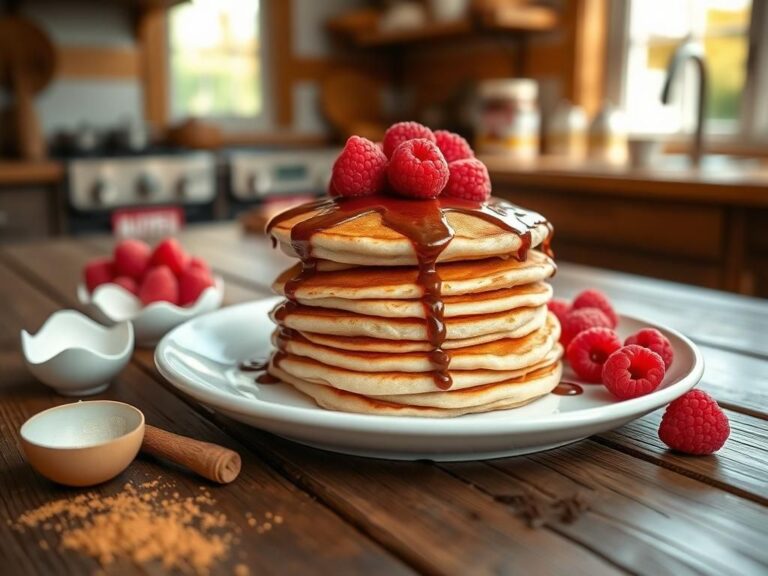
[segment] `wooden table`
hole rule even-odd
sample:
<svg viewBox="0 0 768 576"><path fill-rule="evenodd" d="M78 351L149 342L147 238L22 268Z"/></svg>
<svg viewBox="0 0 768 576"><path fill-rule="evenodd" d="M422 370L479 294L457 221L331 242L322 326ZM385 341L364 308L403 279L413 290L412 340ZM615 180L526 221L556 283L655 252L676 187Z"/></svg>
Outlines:
<svg viewBox="0 0 768 576"><path fill-rule="evenodd" d="M156 372L150 351L141 351L102 397L129 402L143 410L149 423L237 449L245 461L241 477L231 486L209 488L224 514L243 531L228 561L217 566L216 573L232 574L236 563L249 564L252 574L554 574L644 573L649 574L768 574L768 361L768 304L764 301L562 263L554 282L559 295L567 298L588 285L605 290L621 311L670 325L689 335L701 348L707 365L701 387L715 396L730 417L732 432L726 447L713 457L685 457L667 452L656 435L659 411L612 432L546 453L487 462L446 464L392 462L343 456L301 446L214 414L173 390ZM19 533L9 525L26 509L80 492L55 486L35 474L24 462L18 443L18 428L26 418L47 407L71 401L55 394L27 374L18 351L20 328L36 331L48 315L61 307L77 307L74 291L83 262L110 249L108 238L90 238L0 247L0 530L2 574L90 574L99 568L92 559L57 550L55 533L34 529ZM225 278L228 304L268 295L270 278L289 261L270 249L262 236L245 237L232 225L189 229L181 238L191 251L209 260ZM113 491L127 481L140 482L159 475L172 480L181 494L194 494L204 482L175 468L141 457L124 474L98 490ZM588 508L570 523L555 517L534 529L516 503L520 494L535 498L544 509L561 499L577 495L588 502ZM278 510L286 520L280 528L260 535L248 529L246 514ZM162 569L123 562L110 566L108 573L162 573Z"/></svg>

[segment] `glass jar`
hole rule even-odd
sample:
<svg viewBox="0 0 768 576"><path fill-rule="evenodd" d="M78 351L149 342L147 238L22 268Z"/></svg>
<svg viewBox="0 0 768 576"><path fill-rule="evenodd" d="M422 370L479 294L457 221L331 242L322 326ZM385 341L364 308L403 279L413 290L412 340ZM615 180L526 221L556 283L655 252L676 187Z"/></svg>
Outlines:
<svg viewBox="0 0 768 576"><path fill-rule="evenodd" d="M530 159L538 156L539 146L540 114L537 103L538 93L538 85L536 81L528 79L484 80L479 86L479 110L477 124L477 135L476 148L480 153L503 154L509 157L521 159Z"/></svg>

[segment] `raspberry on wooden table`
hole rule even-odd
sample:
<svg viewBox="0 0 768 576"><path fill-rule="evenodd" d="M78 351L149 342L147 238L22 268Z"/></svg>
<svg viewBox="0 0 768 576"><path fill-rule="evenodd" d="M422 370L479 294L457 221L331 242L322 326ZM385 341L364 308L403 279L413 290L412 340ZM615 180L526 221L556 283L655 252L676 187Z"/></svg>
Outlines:
<svg viewBox="0 0 768 576"><path fill-rule="evenodd" d="M653 328L645 328L628 337L624 343L625 345L636 344L652 350L661 356L667 369L671 366L674 358L674 352L671 344L667 338L659 331Z"/></svg>
<svg viewBox="0 0 768 576"><path fill-rule="evenodd" d="M664 378L665 372L664 362L661 357L650 349L635 345L629 345L621 348L610 355L603 365L602 382L615 396L621 399L629 399L648 394L657 388Z"/></svg>
<svg viewBox="0 0 768 576"><path fill-rule="evenodd" d="M611 322L607 315L599 309L595 308L582 308L578 309L573 309L568 312L562 325L561 339L561 343L566 347L576 335L585 330L595 327L601 327L612 328Z"/></svg>
<svg viewBox="0 0 768 576"><path fill-rule="evenodd" d="M729 420L714 399L701 390L692 390L671 403L667 408L662 418L658 433L661 440L671 449L688 454L697 455L710 454L718 450L723 446L730 434Z"/></svg>
<svg viewBox="0 0 768 576"><path fill-rule="evenodd" d="M572 368L580 378L587 382L594 383L601 383L603 366L609 356L621 347L621 341L612 329L599 327L589 329L581 332L573 338L567 349L567 358Z"/></svg>
<svg viewBox="0 0 768 576"><path fill-rule="evenodd" d="M88 291L92 293L100 285L111 282L114 276L114 269L113 262L107 258L99 258L88 262L84 268L84 278Z"/></svg>
<svg viewBox="0 0 768 576"><path fill-rule="evenodd" d="M166 238L159 243L155 248L150 259L149 267L166 266L177 276L183 272L189 262L189 257L175 238Z"/></svg>
<svg viewBox="0 0 768 576"><path fill-rule="evenodd" d="M618 317L614 309L606 295L600 291L595 289L587 289L578 294L574 299L572 305L574 309L585 308L597 308L603 311L609 319L611 323L611 327L614 328L618 325Z"/></svg>
<svg viewBox="0 0 768 576"><path fill-rule="evenodd" d="M404 142L414 139L426 139L435 143L435 135L429 128L417 122L410 121L408 122L401 122L394 124L387 129L384 135L382 143L383 151L388 158L391 158L396 148Z"/></svg>
<svg viewBox="0 0 768 576"><path fill-rule="evenodd" d="M374 195L383 191L386 185L388 160L382 151L373 141L357 136L351 136L347 141L344 148L337 158L333 166L331 182L331 194L346 197L358 197Z"/></svg>
<svg viewBox="0 0 768 576"><path fill-rule="evenodd" d="M443 154L447 162L450 163L459 160L474 158L475 156L474 152L466 139L455 133L444 130L438 130L434 132L436 144Z"/></svg>
<svg viewBox="0 0 768 576"><path fill-rule="evenodd" d="M389 181L394 191L403 196L420 199L436 198L444 189L449 177L448 165L439 149L434 142L424 139L413 139L400 144L391 157L388 170Z"/></svg>
<svg viewBox="0 0 768 576"><path fill-rule="evenodd" d="M487 200L491 193L491 181L486 166L479 160L472 158L452 162L448 165L449 171L449 178L443 194L452 197L481 202Z"/></svg>
<svg viewBox="0 0 768 576"><path fill-rule="evenodd" d="M137 281L140 281L145 273L149 263L152 251L149 245L139 240L133 239L126 239L117 244L114 251L114 262L115 274L119 276L126 276L132 278Z"/></svg>
<svg viewBox="0 0 768 576"><path fill-rule="evenodd" d="M179 288L177 278L169 267L164 265L160 265L149 270L145 276L143 281L138 291L138 296L144 306L157 301L166 301L174 304L178 304L179 294Z"/></svg>

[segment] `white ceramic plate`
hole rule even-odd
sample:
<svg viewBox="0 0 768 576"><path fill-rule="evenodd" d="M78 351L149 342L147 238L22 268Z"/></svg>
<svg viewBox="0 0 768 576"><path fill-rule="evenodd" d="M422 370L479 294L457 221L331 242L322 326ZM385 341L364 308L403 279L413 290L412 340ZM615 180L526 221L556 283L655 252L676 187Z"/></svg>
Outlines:
<svg viewBox="0 0 768 576"><path fill-rule="evenodd" d="M660 388L645 397L619 402L600 385L584 385L584 394L577 396L547 396L522 408L444 419L364 415L329 411L317 407L312 400L285 384L263 385L255 383L254 373L239 371L240 362L268 357L271 348L270 335L274 327L267 314L279 299L271 298L222 309L194 319L176 328L164 337L156 349L155 360L160 372L176 387L212 409L234 419L307 445L343 453L392 459L475 460L517 455L549 449L616 428L667 404L696 385L703 374L703 358L692 342L673 330L629 317L621 317L618 332L622 338L643 327L657 327L671 340L675 353L675 360ZM577 381L567 367L563 379Z"/></svg>

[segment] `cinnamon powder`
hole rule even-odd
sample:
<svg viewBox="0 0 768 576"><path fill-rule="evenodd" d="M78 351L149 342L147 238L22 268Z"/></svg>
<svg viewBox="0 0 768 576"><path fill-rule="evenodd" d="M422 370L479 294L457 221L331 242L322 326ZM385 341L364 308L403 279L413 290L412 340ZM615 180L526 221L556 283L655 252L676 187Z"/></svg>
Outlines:
<svg viewBox="0 0 768 576"><path fill-rule="evenodd" d="M201 493L192 497L183 497L168 484L161 486L158 480L140 484L138 488L128 481L117 494L106 496L93 492L82 493L72 498L53 501L22 514L18 519L16 528L21 531L32 528L39 528L59 535L59 548L81 553L96 559L104 568L120 558L126 558L140 564L159 561L166 570L175 569L187 574L207 574L214 564L226 558L235 540L236 527L232 525L224 514L214 509L216 502L205 488L201 486ZM253 516L248 514L249 523L260 534L265 533L265 526L250 522ZM238 565L238 574L244 574L243 565ZM41 540L40 547L47 550L48 544Z"/></svg>

